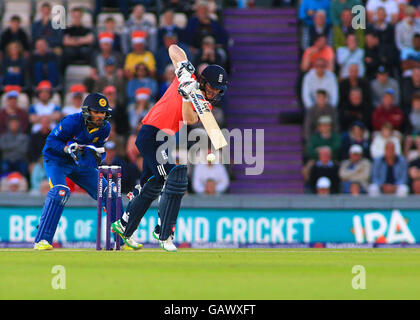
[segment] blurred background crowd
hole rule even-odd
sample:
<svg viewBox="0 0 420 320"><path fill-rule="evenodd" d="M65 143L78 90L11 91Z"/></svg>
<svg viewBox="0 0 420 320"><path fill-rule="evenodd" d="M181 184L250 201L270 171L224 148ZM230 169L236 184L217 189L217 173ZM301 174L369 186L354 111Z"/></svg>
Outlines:
<svg viewBox="0 0 420 320"><path fill-rule="evenodd" d="M301 43L300 76L298 94L304 112L303 131L305 151L303 172L307 193L327 194L332 193L344 193L356 195L366 193L373 196L381 194L393 194L405 197L408 193L420 194L420 2L416 0L369 0L365 2L358 0L302 0L297 11L301 27L300 38Z"/></svg>
<svg viewBox="0 0 420 320"><path fill-rule="evenodd" d="M209 64L219 64L229 72L229 58L227 52L229 38L219 14L222 6L214 1L172 0L137 0L113 1L101 0L63 1L14 0L1 2L2 26L0 36L0 192L30 192L36 194L47 194L49 187L42 160L42 150L47 136L58 122L67 115L81 111L82 100L89 92L99 92L105 94L113 109L111 122L112 130L108 141L105 145L107 154L103 164L121 165L123 176L123 192L130 192L138 182L142 169L142 158L134 144L142 119L157 100L163 95L175 76L167 49L173 43L183 48L199 73ZM225 192L229 189L229 167L216 163L189 166L190 192L194 193L217 194ZM66 28L58 29L53 26L61 20L54 18L53 5L61 5L65 8ZM223 100L213 111L220 126L224 128L224 110L227 101ZM67 183L73 193L85 192L68 179ZM188 129L200 128L199 124Z"/></svg>
<svg viewBox="0 0 420 320"><path fill-rule="evenodd" d="M199 74L207 64L219 64L229 72L231 66L228 51L231 41L223 23L222 5L242 6L242 1L223 2L192 0L128 0L124 1L4 0L1 7L0 62L0 192L27 191L44 194L49 188L42 166L41 152L47 135L62 117L80 110L81 103L88 92L100 92L107 96L113 108L112 126L105 163L123 166L123 192L131 190L138 181L142 168L142 158L134 144L143 117L158 99L162 96L175 76L166 48L175 43L185 50ZM304 147L302 172L306 193L321 194L341 193L378 195L391 193L400 196L420 193L420 3L416 0L301 0L298 4L293 1L273 1L272 6L296 5L300 31L300 75L297 86L297 96L304 114L301 121ZM213 194L228 192L230 183L234 178L230 167L219 164L189 165L190 192ZM66 29L53 29L52 9L58 3L66 8ZM213 112L221 128L226 127L226 96ZM73 192L84 192L69 182ZM244 1L248 8L254 6L254 1Z"/></svg>

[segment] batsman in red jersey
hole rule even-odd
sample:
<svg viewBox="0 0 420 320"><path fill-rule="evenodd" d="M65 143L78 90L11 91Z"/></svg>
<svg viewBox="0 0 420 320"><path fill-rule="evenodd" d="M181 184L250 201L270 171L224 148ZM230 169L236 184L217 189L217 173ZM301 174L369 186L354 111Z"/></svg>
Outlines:
<svg viewBox="0 0 420 320"><path fill-rule="evenodd" d="M140 184L141 188L137 195L131 200L122 219L112 224L112 230L120 235L127 245L136 245L131 238L132 234L136 231L142 218L154 200L161 196L159 202L159 214L162 225L155 228L154 237L158 239L160 246L167 251L176 251L177 247L173 243L173 231L178 215L182 198L187 190L188 181L187 176L187 166L168 162L169 156L167 150L158 151L164 141L158 141L157 135L161 130L171 136L176 134L181 128L180 123L188 125L196 123L199 119L191 102L189 96L192 91L198 88L202 91L207 101L211 103L217 103L226 90L227 76L225 70L217 65L210 65L204 69L197 82L194 74L195 68L187 59L185 52L175 44L169 47L169 55L175 68L176 77L161 99L157 102L142 121L143 125L137 136L136 145L143 158L143 170Z"/></svg>

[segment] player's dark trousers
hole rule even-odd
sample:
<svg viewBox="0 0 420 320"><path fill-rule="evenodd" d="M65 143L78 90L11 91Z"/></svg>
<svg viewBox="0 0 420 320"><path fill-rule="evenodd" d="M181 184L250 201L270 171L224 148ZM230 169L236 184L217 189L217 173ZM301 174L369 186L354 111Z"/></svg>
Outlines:
<svg viewBox="0 0 420 320"><path fill-rule="evenodd" d="M152 202L158 198L163 188L162 198L166 190L165 182L168 184L167 178L185 174L182 180L186 180L186 170L179 170L174 168L186 166L177 166L170 158L167 151L160 146L166 141L157 141L157 136L159 129L155 127L147 125L143 125L138 135L136 142L137 147L143 157L143 170L141 180L142 189L139 195L132 200L127 208L128 215L129 217L125 232L125 237L130 237L138 227L138 225ZM182 196L186 193L181 191L182 195L178 196L176 200L169 203L165 202L164 211L159 210L162 216L160 220L166 221L169 226L169 221L174 222L178 213ZM159 205L161 207L162 197ZM168 217L163 217L168 213ZM172 173L173 172L178 172L178 174ZM170 184L172 188L173 183Z"/></svg>

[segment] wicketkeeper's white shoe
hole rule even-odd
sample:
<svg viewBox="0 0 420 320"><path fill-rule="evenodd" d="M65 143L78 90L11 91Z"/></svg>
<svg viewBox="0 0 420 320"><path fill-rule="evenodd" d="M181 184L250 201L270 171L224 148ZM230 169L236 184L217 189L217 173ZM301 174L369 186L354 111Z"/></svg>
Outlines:
<svg viewBox="0 0 420 320"><path fill-rule="evenodd" d="M169 236L167 240L163 241L164 240L159 240L159 243L160 247L166 251L171 252L175 252L177 251L177 247L174 245L173 241L173 237L171 236Z"/></svg>

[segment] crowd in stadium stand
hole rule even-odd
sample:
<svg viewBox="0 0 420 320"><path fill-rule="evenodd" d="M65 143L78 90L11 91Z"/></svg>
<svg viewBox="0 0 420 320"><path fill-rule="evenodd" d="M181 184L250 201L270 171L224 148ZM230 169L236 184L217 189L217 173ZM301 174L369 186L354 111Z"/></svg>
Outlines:
<svg viewBox="0 0 420 320"><path fill-rule="evenodd" d="M301 40L302 55L301 64L300 98L305 113L304 124L305 164L303 170L307 192L320 194L341 193L356 195L364 193L373 196L388 194L403 196L420 193L420 17L420 3L415 0L368 0L364 2L357 0L302 0L299 9L299 19L302 25ZM357 23L357 15L364 11L351 9L360 4L366 9L366 28L354 28Z"/></svg>
<svg viewBox="0 0 420 320"><path fill-rule="evenodd" d="M64 5L67 11L67 26L64 30L53 27L52 14L52 4L47 1L29 1L28 11L3 12L3 26L0 37L0 58L1 62L0 79L1 98L0 105L0 192L29 192L46 194L49 188L42 162L42 149L49 133L64 116L81 111L82 100L89 92L99 92L105 95L113 108L111 134L105 146L107 153L104 163L122 166L123 176L123 192L131 191L138 182L142 168L142 158L134 144L142 119L153 105L165 92L175 75L167 50L171 44L177 44L186 51L188 57L199 72L208 64L219 64L229 71L229 60L227 54L228 35L218 17L219 9L214 1L197 1L181 0L159 1L164 7L158 8L155 0L139 1L132 0L120 1L57 1ZM189 167L190 191L213 195L228 191L230 174L224 165L215 163ZM221 105L213 108L220 126L224 126L224 101ZM66 180L72 192L84 192L70 180ZM5 7L11 11L16 4Z"/></svg>

